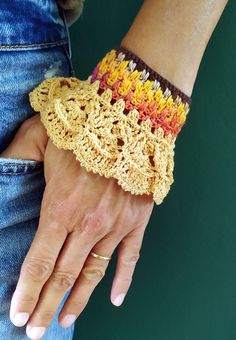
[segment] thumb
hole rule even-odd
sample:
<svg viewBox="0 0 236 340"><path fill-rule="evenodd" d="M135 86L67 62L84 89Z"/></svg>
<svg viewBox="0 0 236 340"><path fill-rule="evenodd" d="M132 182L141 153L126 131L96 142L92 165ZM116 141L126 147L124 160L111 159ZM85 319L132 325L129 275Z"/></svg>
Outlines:
<svg viewBox="0 0 236 340"><path fill-rule="evenodd" d="M45 129L40 119L40 115L37 114L32 117L26 120L22 123L20 127L17 131L13 139L6 149L0 154L0 157L14 158L25 159L30 159L38 161L44 161L44 155L46 147L48 141L48 137Z"/></svg>

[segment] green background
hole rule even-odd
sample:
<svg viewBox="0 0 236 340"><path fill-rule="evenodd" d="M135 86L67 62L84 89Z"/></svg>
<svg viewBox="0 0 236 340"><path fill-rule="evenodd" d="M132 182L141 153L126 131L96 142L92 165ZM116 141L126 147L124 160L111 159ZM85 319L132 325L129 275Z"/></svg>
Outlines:
<svg viewBox="0 0 236 340"><path fill-rule="evenodd" d="M235 93L236 63L236 1L230 1L227 6L209 43L201 63L192 98L193 102L187 121L176 142L175 157L174 182L170 192L161 206L155 206L145 236L140 259L137 266L131 288L122 307L114 307L110 302L110 291L116 263L116 256L112 261L105 277L92 296L87 307L76 323L75 339L86 340L155 340L236 340L236 334L236 206L236 136L235 132L236 120L236 97ZM72 42L73 61L77 76L82 79L88 76L97 62L110 48L117 46L127 31L143 1L131 0L110 1L106 0L86 0L83 15L70 29Z"/></svg>

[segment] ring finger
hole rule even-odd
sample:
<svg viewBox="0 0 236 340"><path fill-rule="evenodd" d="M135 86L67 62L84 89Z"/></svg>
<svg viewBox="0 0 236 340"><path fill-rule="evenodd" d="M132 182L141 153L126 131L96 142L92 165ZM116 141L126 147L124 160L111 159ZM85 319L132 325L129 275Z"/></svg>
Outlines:
<svg viewBox="0 0 236 340"><path fill-rule="evenodd" d="M90 297L95 288L104 276L109 263L109 260L94 257L90 253L78 278L71 292L62 309L58 318L60 323L64 327L69 327L76 319L81 313L87 304ZM92 252L101 256L104 257L110 258L121 239L114 236L110 235L108 237L104 238L100 241L93 247Z"/></svg>

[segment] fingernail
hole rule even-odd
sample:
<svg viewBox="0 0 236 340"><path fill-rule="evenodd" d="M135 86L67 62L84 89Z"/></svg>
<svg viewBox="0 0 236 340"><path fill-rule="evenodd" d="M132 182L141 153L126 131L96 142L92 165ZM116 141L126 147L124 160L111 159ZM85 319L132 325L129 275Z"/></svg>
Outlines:
<svg viewBox="0 0 236 340"><path fill-rule="evenodd" d="M113 302L114 305L119 306L123 303L125 296L124 292L123 294L118 295Z"/></svg>
<svg viewBox="0 0 236 340"><path fill-rule="evenodd" d="M33 327L31 328L27 326L26 331L27 335L30 339L37 340L41 338L44 334L46 330L46 328L44 327Z"/></svg>
<svg viewBox="0 0 236 340"><path fill-rule="evenodd" d="M13 324L16 326L20 327L25 325L29 318L29 313L25 313L24 312L20 313L16 313L12 319Z"/></svg>
<svg viewBox="0 0 236 340"><path fill-rule="evenodd" d="M66 328L72 325L76 319L76 315L72 314L69 314L65 316L60 323L61 323L62 326Z"/></svg>

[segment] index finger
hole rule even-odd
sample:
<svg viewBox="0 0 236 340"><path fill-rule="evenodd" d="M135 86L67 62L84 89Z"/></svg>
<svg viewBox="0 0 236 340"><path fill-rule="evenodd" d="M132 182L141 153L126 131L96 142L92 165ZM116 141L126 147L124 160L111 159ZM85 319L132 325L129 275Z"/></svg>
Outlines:
<svg viewBox="0 0 236 340"><path fill-rule="evenodd" d="M52 220L52 219L43 208L44 204L45 196L44 194L38 228L33 241L21 267L20 274L17 285L11 300L10 317L11 320L15 326L22 326L26 324L37 303L41 291L43 286L50 276L53 270L57 258L67 236L67 231L65 227L61 225L56 219Z"/></svg>

